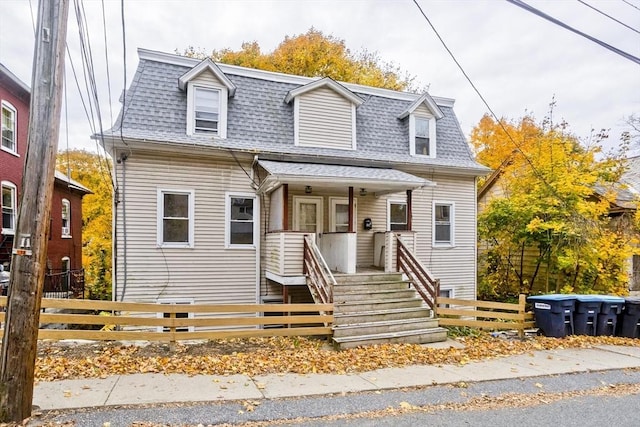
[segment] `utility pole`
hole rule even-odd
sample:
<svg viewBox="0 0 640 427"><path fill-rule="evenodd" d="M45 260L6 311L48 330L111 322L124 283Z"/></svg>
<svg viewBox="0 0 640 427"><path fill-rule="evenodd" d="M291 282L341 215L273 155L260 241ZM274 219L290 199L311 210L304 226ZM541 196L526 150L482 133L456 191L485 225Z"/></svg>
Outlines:
<svg viewBox="0 0 640 427"><path fill-rule="evenodd" d="M38 23L36 33L28 137L28 145L22 183L22 193L14 241L5 325L0 358L0 422L20 422L31 416L40 309L46 263L56 156L58 142L64 72L64 56L69 0L40 0L38 8Z"/></svg>

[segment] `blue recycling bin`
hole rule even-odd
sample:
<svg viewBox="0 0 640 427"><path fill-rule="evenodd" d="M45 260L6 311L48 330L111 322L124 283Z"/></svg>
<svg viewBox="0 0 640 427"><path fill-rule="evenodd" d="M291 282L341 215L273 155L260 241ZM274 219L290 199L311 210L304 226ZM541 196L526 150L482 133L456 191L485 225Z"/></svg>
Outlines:
<svg viewBox="0 0 640 427"><path fill-rule="evenodd" d="M603 295L597 295L601 302L600 312L597 317L596 331L596 335L601 336L612 336L616 334L618 322L618 318L622 311L625 302L624 298L615 296Z"/></svg>
<svg viewBox="0 0 640 427"><path fill-rule="evenodd" d="M576 295L554 294L548 295L543 295L531 296L527 298L528 302L532 303L533 307L536 325L545 336L550 337L563 337L573 334L574 330L574 320L573 316L576 300Z"/></svg>
<svg viewBox="0 0 640 427"><path fill-rule="evenodd" d="M621 323L619 331L619 336L633 338L640 338L640 298L636 297L627 297L625 300L625 305L621 317L620 316Z"/></svg>
<svg viewBox="0 0 640 427"><path fill-rule="evenodd" d="M578 335L587 335L596 336L596 331L597 319L601 309L602 301L600 296L596 295L576 295L576 304L573 318L574 322L574 333Z"/></svg>

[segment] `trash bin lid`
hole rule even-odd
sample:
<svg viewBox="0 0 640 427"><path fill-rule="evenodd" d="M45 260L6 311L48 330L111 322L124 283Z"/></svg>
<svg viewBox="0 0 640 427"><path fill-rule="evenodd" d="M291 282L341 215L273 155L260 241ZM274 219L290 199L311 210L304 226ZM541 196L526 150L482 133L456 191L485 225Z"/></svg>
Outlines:
<svg viewBox="0 0 640 427"><path fill-rule="evenodd" d="M625 299L625 303L631 305L640 305L640 297L626 297Z"/></svg>
<svg viewBox="0 0 640 427"><path fill-rule="evenodd" d="M588 303L589 302L601 302L603 301L602 296L598 295L576 295L575 297L578 302Z"/></svg>
<svg viewBox="0 0 640 427"><path fill-rule="evenodd" d="M545 295L539 295L531 296L527 297L527 301L556 301L575 300L577 295L565 294L547 294Z"/></svg>
<svg viewBox="0 0 640 427"><path fill-rule="evenodd" d="M607 303L624 303L625 301L626 300L622 297L609 295L594 295L592 296L597 297L600 301ZM639 302L640 304L640 298L638 298Z"/></svg>

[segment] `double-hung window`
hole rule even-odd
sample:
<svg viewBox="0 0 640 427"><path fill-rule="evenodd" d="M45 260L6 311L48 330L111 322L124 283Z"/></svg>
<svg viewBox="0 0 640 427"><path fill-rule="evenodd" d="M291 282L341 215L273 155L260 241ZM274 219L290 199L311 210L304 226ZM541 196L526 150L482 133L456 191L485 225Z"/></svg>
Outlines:
<svg viewBox="0 0 640 427"><path fill-rule="evenodd" d="M16 225L17 207L16 201L17 189L15 185L7 181L3 181L1 184L1 195L2 217L2 234L14 234Z"/></svg>
<svg viewBox="0 0 640 427"><path fill-rule="evenodd" d="M1 143L0 147L4 150L17 154L16 118L16 109L10 104L5 101L2 101L1 106Z"/></svg>
<svg viewBox="0 0 640 427"><path fill-rule="evenodd" d="M257 238L258 214L258 201L255 195L227 193L226 200L226 247L255 247Z"/></svg>
<svg viewBox="0 0 640 427"><path fill-rule="evenodd" d="M415 136L414 140L415 146L415 153L419 155L424 155L429 156L430 152L429 119L422 117L415 117Z"/></svg>
<svg viewBox="0 0 640 427"><path fill-rule="evenodd" d="M71 206L69 200L63 198L61 207L62 231L62 237L71 237L70 227L71 227L70 219L71 217Z"/></svg>
<svg viewBox="0 0 640 427"><path fill-rule="evenodd" d="M407 202L392 201L388 201L388 217L389 225L388 229L391 231L403 231L408 230L408 225Z"/></svg>
<svg viewBox="0 0 640 427"><path fill-rule="evenodd" d="M158 245L162 247L193 247L194 241L194 194L193 190L176 190L162 189L158 191Z"/></svg>
<svg viewBox="0 0 640 427"><path fill-rule="evenodd" d="M411 114L409 123L410 145L410 154L419 156L436 157L436 119L433 117L425 115Z"/></svg>
<svg viewBox="0 0 640 427"><path fill-rule="evenodd" d="M433 242L434 246L454 246L454 204L451 202L434 202L433 215L434 220L433 225Z"/></svg>
<svg viewBox="0 0 640 427"><path fill-rule="evenodd" d="M194 87L194 132L199 133L212 134L219 135L220 104L220 90L216 89L198 87Z"/></svg>

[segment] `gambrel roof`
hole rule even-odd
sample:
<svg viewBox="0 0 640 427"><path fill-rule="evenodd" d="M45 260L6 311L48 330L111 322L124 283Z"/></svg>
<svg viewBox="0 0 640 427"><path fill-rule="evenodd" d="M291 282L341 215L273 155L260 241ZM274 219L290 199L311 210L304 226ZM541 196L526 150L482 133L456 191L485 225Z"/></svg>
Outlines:
<svg viewBox="0 0 640 427"><path fill-rule="evenodd" d="M127 92L123 112L111 131L111 142L120 145L120 127L122 123L122 137L127 140L147 144L166 144L240 151L256 154L261 158L276 157L294 157L296 161L323 162L340 162L363 166L391 167L401 164L446 169L456 173L484 175L490 170L476 162L453 111L454 100L322 79L289 75L197 60L176 55L139 49L140 62L130 88ZM361 100L355 121L357 145L355 151L322 147L298 146L294 144L294 103L284 102L288 98L315 86L327 86L353 101ZM215 138L203 134L186 135L185 128L187 109L187 93L178 87L179 80L195 72L194 67L208 67L210 71L217 70L235 87L235 96L228 100L226 138ZM409 155L409 121L398 119L403 113L422 103L427 103L440 118L437 122L437 158Z"/></svg>

